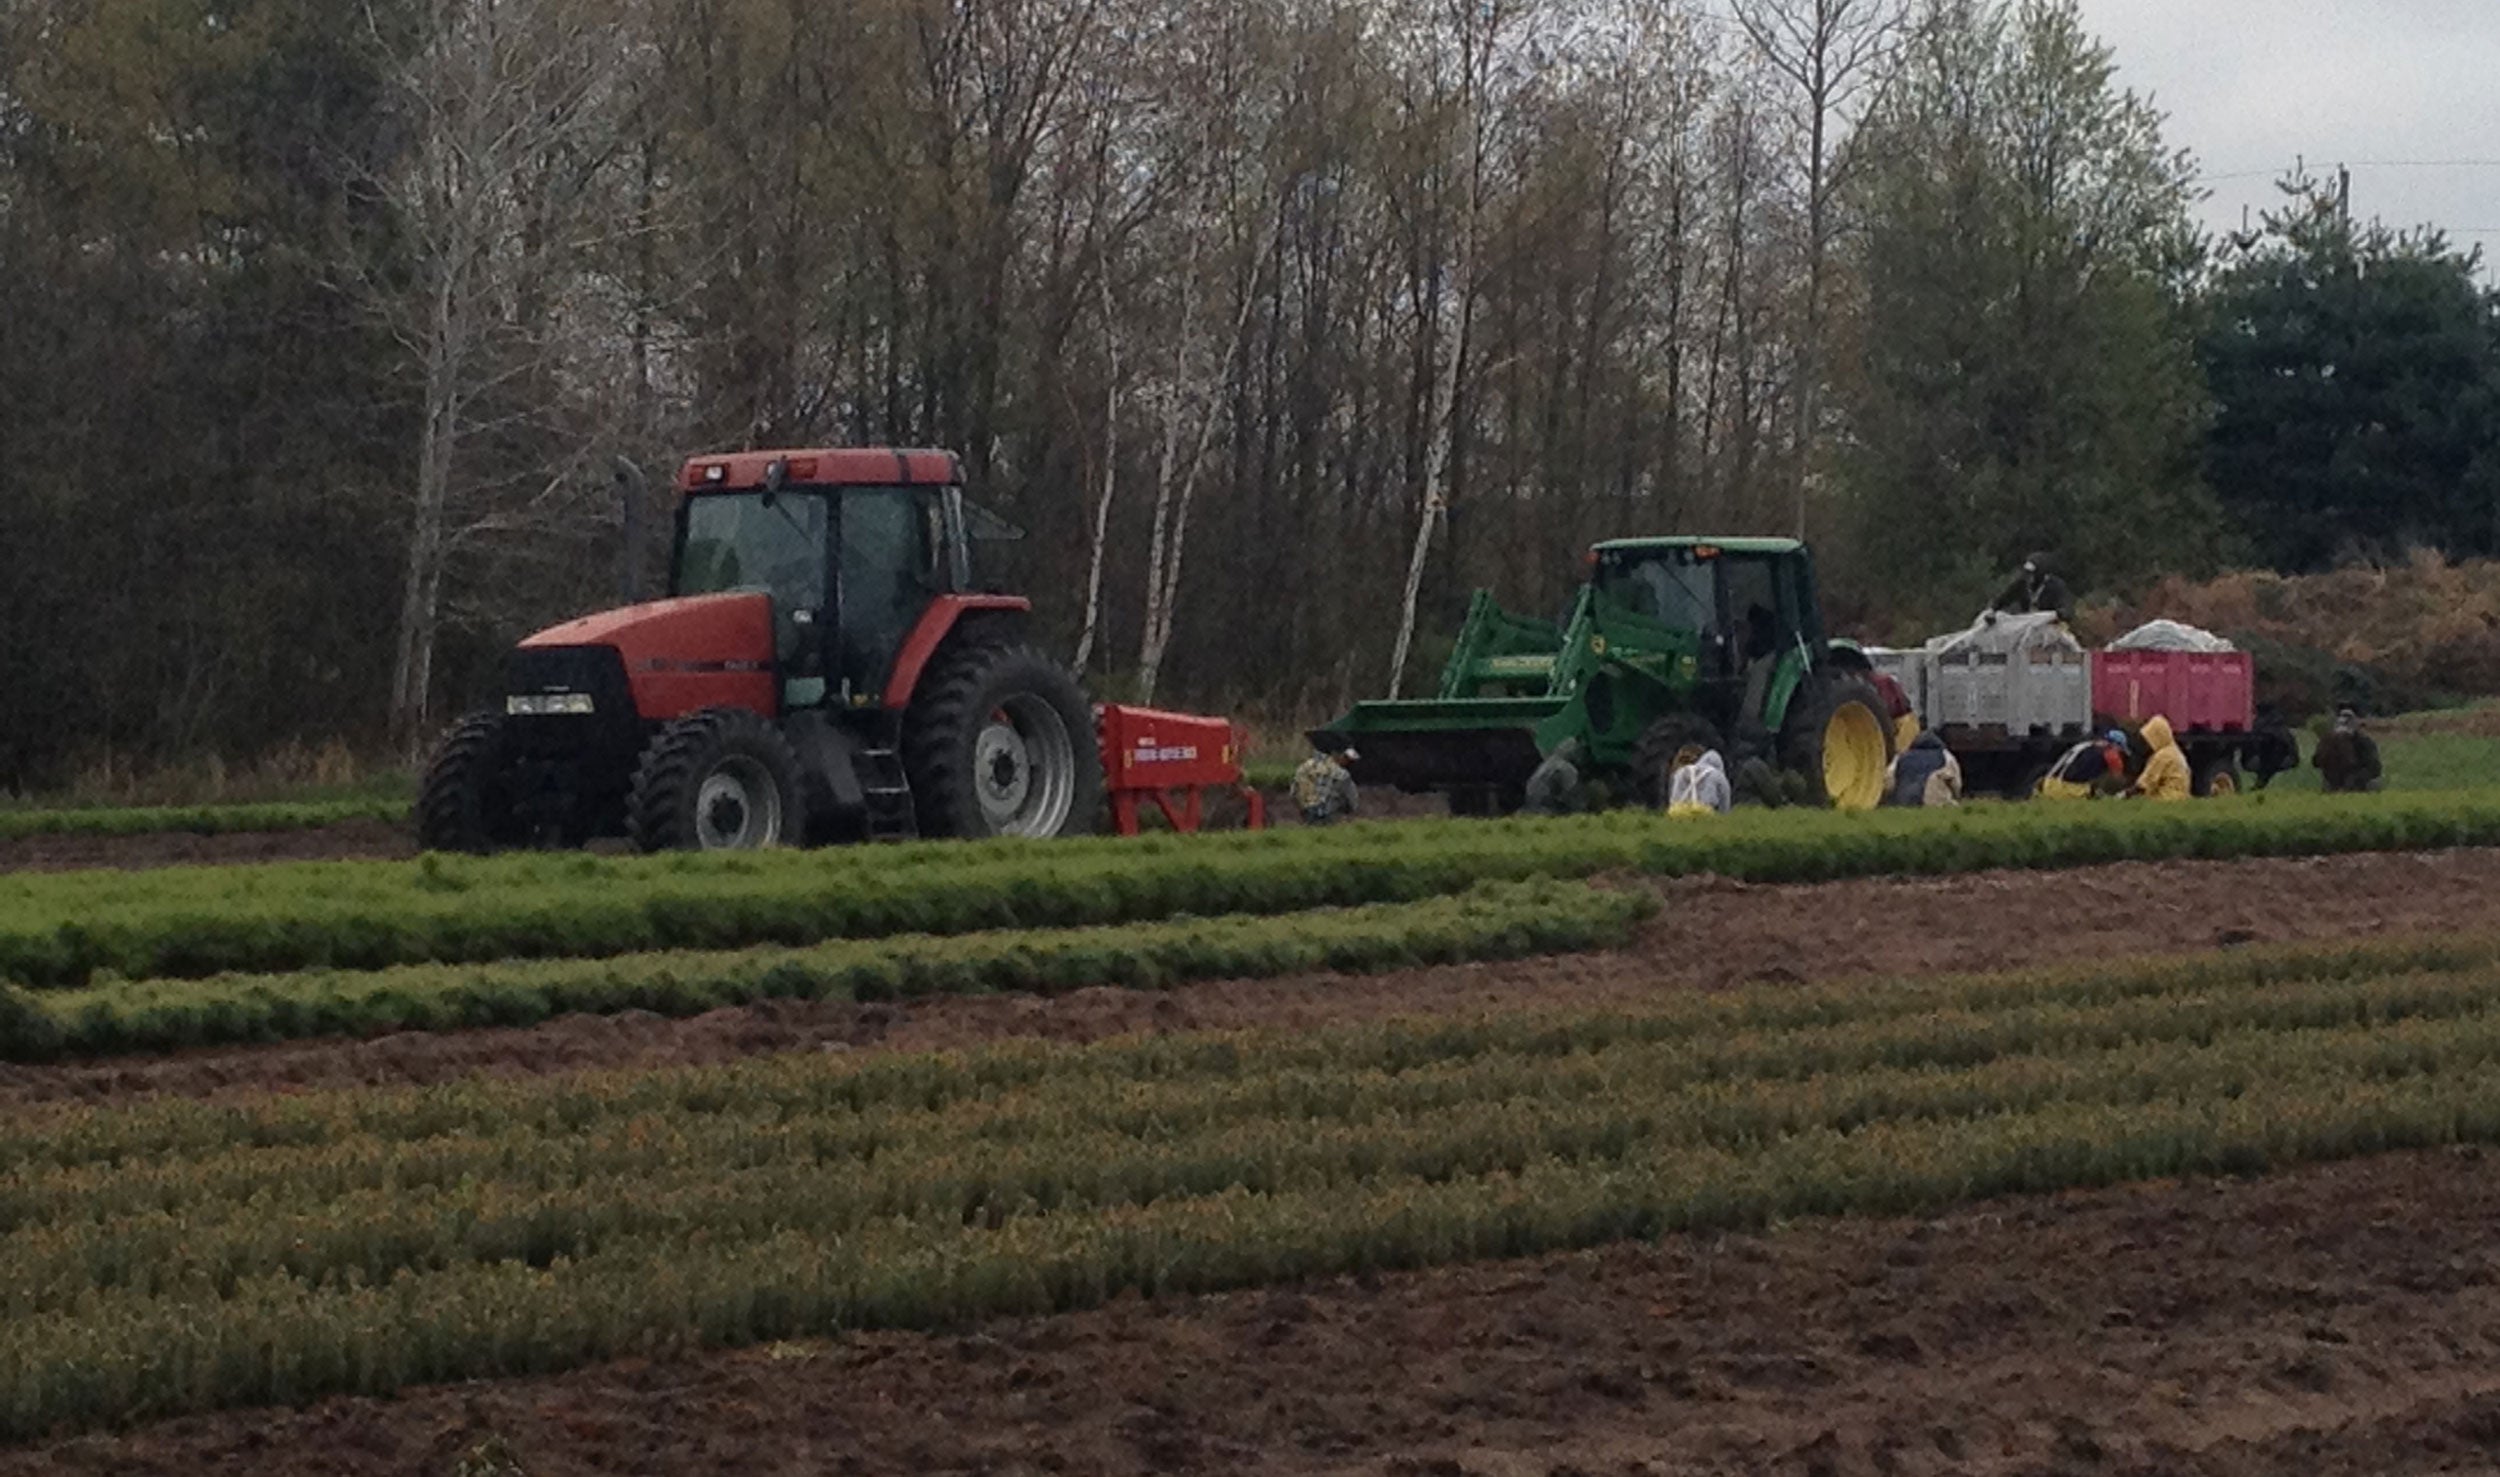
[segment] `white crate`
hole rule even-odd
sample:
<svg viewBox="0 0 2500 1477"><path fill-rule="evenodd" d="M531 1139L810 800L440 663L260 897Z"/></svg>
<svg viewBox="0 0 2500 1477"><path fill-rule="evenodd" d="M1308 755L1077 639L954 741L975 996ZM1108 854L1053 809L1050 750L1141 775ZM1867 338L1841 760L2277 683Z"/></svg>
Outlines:
<svg viewBox="0 0 2500 1477"><path fill-rule="evenodd" d="M2086 731L2092 714L2089 656L2052 613L1987 615L1966 631L1936 638L1925 647L1927 700L1919 709L1927 726L2001 730L2014 738L2037 733L2056 736Z"/></svg>

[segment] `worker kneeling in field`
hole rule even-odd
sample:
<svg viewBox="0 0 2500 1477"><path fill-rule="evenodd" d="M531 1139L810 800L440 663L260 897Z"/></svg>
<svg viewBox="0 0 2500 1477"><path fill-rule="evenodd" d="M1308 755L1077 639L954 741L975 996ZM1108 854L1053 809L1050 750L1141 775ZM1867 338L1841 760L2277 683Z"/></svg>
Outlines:
<svg viewBox="0 0 2500 1477"><path fill-rule="evenodd" d="M2128 743L2123 732L2115 729L2077 744L2060 757L2037 787L2038 798L2051 800L2092 798L2097 795L2118 793L2126 787Z"/></svg>
<svg viewBox="0 0 2500 1477"><path fill-rule="evenodd" d="M2157 715L2147 720L2140 731L2140 737L2150 756L2141 775L2127 792L2128 796L2160 801L2186 801L2192 796L2192 778L2189 764L2165 717Z"/></svg>
<svg viewBox="0 0 2500 1477"><path fill-rule="evenodd" d="M1728 814L1733 806L1733 790L1720 752L1689 745L1678 754L1670 775L1667 814L1674 818Z"/></svg>
<svg viewBox="0 0 2500 1477"><path fill-rule="evenodd" d="M1929 730L1920 734L1910 747L1893 760L1888 775L1884 804L1890 806L1921 807L1956 807L1963 797L1963 774L1957 758L1946 747L1939 733Z"/></svg>
<svg viewBox="0 0 2500 1477"><path fill-rule="evenodd" d="M2374 739L2362 729L2357 711L2348 707L2339 709L2333 729L2320 740L2312 763L2320 771L2325 789L2331 793L2359 793L2376 791L2383 786L2383 770L2380 753Z"/></svg>
<svg viewBox="0 0 2500 1477"><path fill-rule="evenodd" d="M1347 766L1358 757L1355 749L1349 747L1338 754L1316 753L1296 768L1289 792L1306 825L1326 825L1355 814L1359 800L1358 791Z"/></svg>
<svg viewBox="0 0 2500 1477"><path fill-rule="evenodd" d="M1531 814L1560 815L1577 813L1586 807L1585 784L1582 773L1586 750L1580 739L1571 738L1558 745L1531 774L1525 784L1523 808Z"/></svg>

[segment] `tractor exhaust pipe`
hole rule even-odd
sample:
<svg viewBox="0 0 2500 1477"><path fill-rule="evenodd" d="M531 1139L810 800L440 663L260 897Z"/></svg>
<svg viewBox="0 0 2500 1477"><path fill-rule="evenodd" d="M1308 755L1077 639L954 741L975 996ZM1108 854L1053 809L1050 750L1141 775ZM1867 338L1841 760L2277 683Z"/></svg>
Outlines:
<svg viewBox="0 0 2500 1477"><path fill-rule="evenodd" d="M617 576L619 605L634 605L641 599L644 544L643 527L645 505L648 501L648 481L641 467L629 457L619 455L614 458L612 472L620 509L621 543Z"/></svg>

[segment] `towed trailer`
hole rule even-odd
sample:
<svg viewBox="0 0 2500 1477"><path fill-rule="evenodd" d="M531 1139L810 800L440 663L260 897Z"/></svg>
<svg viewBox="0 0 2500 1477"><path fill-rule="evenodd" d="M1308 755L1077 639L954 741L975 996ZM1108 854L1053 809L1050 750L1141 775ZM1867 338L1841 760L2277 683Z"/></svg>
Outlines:
<svg viewBox="0 0 2500 1477"><path fill-rule="evenodd" d="M1965 631L1949 633L1916 648L1868 648L1870 662L1899 681L1921 726L1937 732L1962 765L1969 792L2028 799L2055 761L2075 742L2114 728L2133 732L2154 715L2166 718L2189 762L2197 796L2234 793L2255 743L2254 668L2247 652L2085 649L2052 614L1989 613Z"/></svg>

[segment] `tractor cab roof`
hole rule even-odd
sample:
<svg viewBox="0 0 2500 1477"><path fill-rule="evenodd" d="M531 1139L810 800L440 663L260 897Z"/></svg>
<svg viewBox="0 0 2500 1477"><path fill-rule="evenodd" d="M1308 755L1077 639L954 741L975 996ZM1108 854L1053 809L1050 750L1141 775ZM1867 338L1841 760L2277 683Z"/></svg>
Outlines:
<svg viewBox="0 0 2500 1477"><path fill-rule="evenodd" d="M1681 552L1700 552L1758 556L1786 556L1803 552L1807 546L1798 539L1775 537L1727 537L1677 536L1673 537L1632 538L1603 541L1593 546L1593 554L1651 554Z"/></svg>
<svg viewBox="0 0 2500 1477"><path fill-rule="evenodd" d="M950 451L922 449L852 448L816 448L733 452L689 458L681 470L678 490L687 495L764 487L771 464L783 461L786 486L878 486L959 484L964 480L960 459Z"/></svg>

